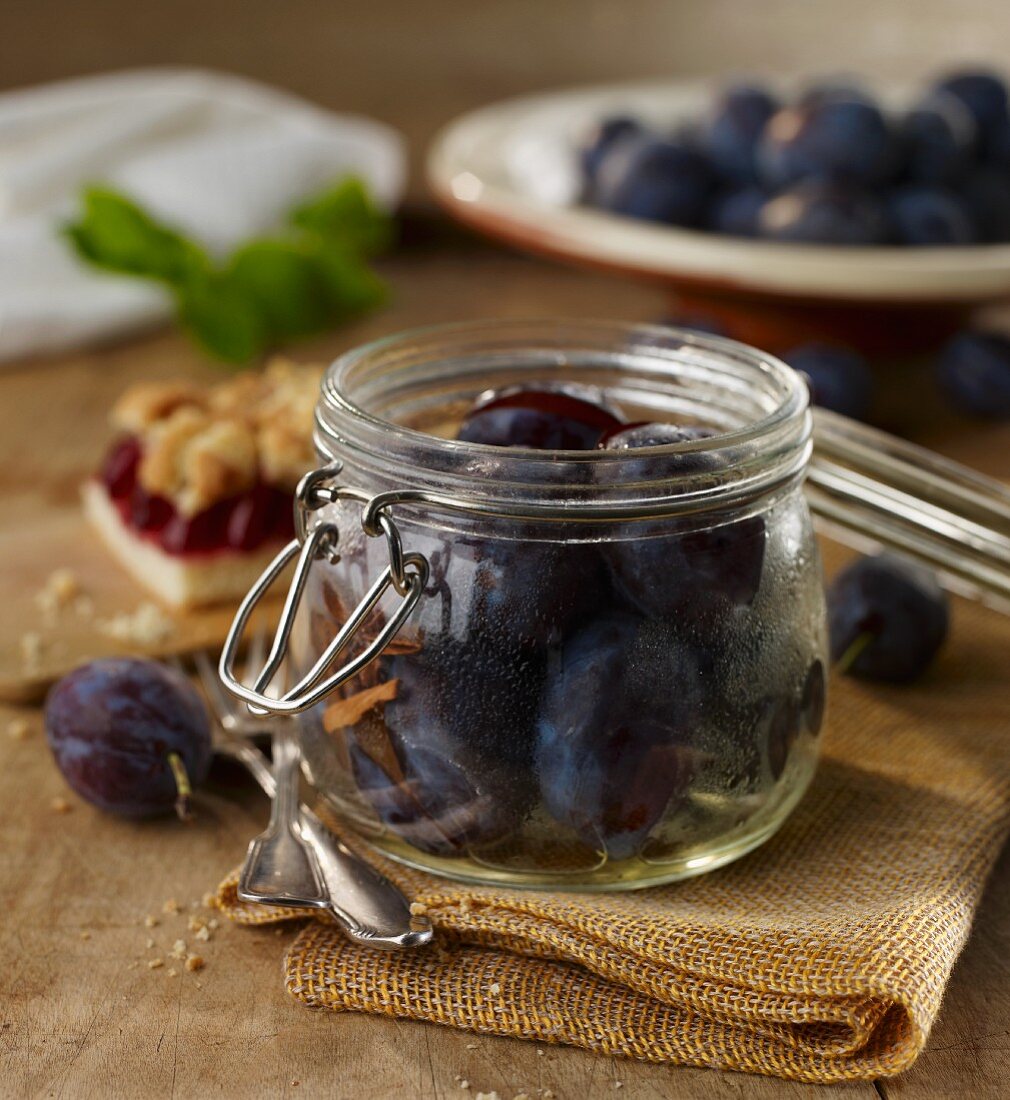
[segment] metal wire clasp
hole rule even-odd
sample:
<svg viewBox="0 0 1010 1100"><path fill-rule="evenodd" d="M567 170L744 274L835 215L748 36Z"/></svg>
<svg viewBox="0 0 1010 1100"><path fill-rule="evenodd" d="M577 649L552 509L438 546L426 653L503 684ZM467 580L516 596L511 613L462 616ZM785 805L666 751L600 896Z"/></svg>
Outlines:
<svg viewBox="0 0 1010 1100"><path fill-rule="evenodd" d="M387 647L414 610L428 580L429 564L421 553L404 553L399 532L392 518L382 508L370 510L371 499L360 491L331 484L343 464L337 463L305 475L295 494L296 538L278 554L243 599L226 638L217 670L224 687L257 714L292 715L312 707L345 681L357 674ZM310 670L277 699L265 693L282 665L310 569L317 559L337 560L338 527L323 521L309 531L308 513L344 498L363 504L362 528L369 537L385 535L390 561ZM240 681L235 674L235 663L242 637L253 610L295 557L298 561L264 668L251 685ZM403 600L365 649L324 680L323 675L391 587Z"/></svg>

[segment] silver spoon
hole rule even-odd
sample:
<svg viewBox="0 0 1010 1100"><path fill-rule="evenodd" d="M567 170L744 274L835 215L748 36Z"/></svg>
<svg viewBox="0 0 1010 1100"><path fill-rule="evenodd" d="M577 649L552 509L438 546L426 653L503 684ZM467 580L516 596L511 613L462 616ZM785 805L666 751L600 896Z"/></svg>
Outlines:
<svg viewBox="0 0 1010 1100"><path fill-rule="evenodd" d="M396 885L349 849L308 807L299 804L297 823L302 843L312 851L326 899L325 906L349 937L359 942L382 948L399 948L420 946L430 942L434 931L427 917L411 914L408 901ZM264 732L264 723L249 717L234 700L222 690L215 668L205 652L195 654L196 668L217 721L219 734L215 747L243 764L269 797L275 798L275 781L266 757L250 740L250 735ZM250 647L249 667L258 668L262 662L253 651L261 645ZM291 893L291 883L285 883L286 893ZM279 903L292 905L291 900Z"/></svg>

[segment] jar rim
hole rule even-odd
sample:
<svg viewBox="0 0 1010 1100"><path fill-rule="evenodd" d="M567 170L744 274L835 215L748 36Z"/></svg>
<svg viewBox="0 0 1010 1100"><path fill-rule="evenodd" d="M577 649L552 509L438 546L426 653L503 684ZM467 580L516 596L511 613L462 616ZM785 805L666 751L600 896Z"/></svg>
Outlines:
<svg viewBox="0 0 1010 1100"><path fill-rule="evenodd" d="M425 326L386 336L348 351L333 362L325 374L316 415L316 446L324 461L343 460L386 492L403 488L459 497L463 510L547 518L618 514L653 515L703 510L764 495L803 474L812 448L808 390L801 375L775 357L730 339L671 326L562 318L463 321ZM659 390L685 403L698 400L675 374L681 372L693 386L724 387L735 402L756 412L710 437L638 450L551 451L499 447L440 437L381 414L397 400L429 385L442 399L484 392L493 373L508 368L520 372L546 369L555 383L578 382L604 374L629 382L636 368L641 374L629 391L636 400L656 400ZM718 454L721 476L684 472L684 454ZM416 403L431 410L431 398L417 399Z"/></svg>

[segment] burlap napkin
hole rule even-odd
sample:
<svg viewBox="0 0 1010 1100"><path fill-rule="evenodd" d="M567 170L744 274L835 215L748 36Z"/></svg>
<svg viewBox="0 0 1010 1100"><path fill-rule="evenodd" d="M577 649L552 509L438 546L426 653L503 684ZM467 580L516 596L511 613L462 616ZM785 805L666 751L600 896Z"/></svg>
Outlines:
<svg viewBox="0 0 1010 1100"><path fill-rule="evenodd" d="M384 870L429 911L436 927L436 943L415 953L390 954L354 947L332 925L311 920L300 929L284 961L288 990L307 1005L392 1015L656 1061L736 1069L821 1083L894 1074L908 1067L924 1046L952 966L969 932L973 912L1010 821L1010 701L1007 697L1005 655L1010 623L998 615L960 604L955 637L929 678L910 689L870 687L836 677L821 768L808 795L780 833L760 850L722 870L676 885L627 894L575 895L467 887L381 861ZM231 875L220 887L220 906L239 923L260 923L292 917L289 911L239 904Z"/></svg>

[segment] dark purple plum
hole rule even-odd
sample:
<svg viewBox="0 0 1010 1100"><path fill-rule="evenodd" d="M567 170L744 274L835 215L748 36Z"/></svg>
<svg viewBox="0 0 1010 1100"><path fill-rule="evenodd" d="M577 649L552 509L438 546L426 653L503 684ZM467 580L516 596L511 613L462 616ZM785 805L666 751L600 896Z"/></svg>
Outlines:
<svg viewBox="0 0 1010 1100"><path fill-rule="evenodd" d="M399 745L395 768L370 756L352 736L349 742L351 767L359 792L386 827L420 850L436 855L451 856L462 854L471 846L499 838L508 830L508 820L492 793L480 790L450 757L423 746Z"/></svg>
<svg viewBox="0 0 1010 1100"><path fill-rule="evenodd" d="M758 235L766 239L786 242L826 244L850 246L883 244L889 239L890 228L884 205L879 198L858 186L835 180L807 179L769 199L758 214Z"/></svg>
<svg viewBox="0 0 1010 1100"><path fill-rule="evenodd" d="M364 740L351 735L348 748L359 790L387 826L423 850L441 854L460 853L467 847L496 840L516 828L533 800L536 786L532 774L537 709L543 678L543 660L524 650L504 651L482 637L438 640L416 653L381 657L378 662L379 681L396 680L396 696L382 707L386 741L383 753L366 751Z"/></svg>
<svg viewBox="0 0 1010 1100"><path fill-rule="evenodd" d="M569 639L548 675L540 716L536 767L545 808L557 821L573 830L589 848L605 852L611 860L630 858L638 852L671 803L684 795L693 771L693 755L689 745L698 709L697 674L692 654L661 628L630 615L612 614L599 619Z"/></svg>
<svg viewBox="0 0 1010 1100"><path fill-rule="evenodd" d="M980 239L985 242L998 243L1010 241L1010 180L1006 173L984 166L970 171L959 183L959 193L970 211Z"/></svg>
<svg viewBox="0 0 1010 1100"><path fill-rule="evenodd" d="M989 147L987 153L987 164L997 171L1005 179L1010 171L1010 118L1008 118L989 135Z"/></svg>
<svg viewBox="0 0 1010 1100"><path fill-rule="evenodd" d="M616 451L635 450L645 447L655 447L697 441L713 437L716 433L713 429L700 425L679 425L667 422L635 422L617 426L605 434L598 443L600 449ZM682 456L685 472L697 472L716 468L716 462L710 454L689 452Z"/></svg>
<svg viewBox="0 0 1010 1100"><path fill-rule="evenodd" d="M456 437L461 441L501 447L520 447L545 450L585 450L595 448L602 434L621 423L613 412L576 392L573 386L570 390L525 388L507 390L484 397L468 414L460 426Z"/></svg>
<svg viewBox="0 0 1010 1100"><path fill-rule="evenodd" d="M640 219L684 226L698 226L703 223L715 181L712 169L705 155L685 142L643 138L621 143L601 165L592 197L595 204L610 212Z"/></svg>
<svg viewBox="0 0 1010 1100"><path fill-rule="evenodd" d="M932 573L911 561L889 554L860 559L837 575L827 592L828 616L832 660L841 663L842 670L860 678L906 683L920 676L930 664L947 636L949 615L948 598Z"/></svg>
<svg viewBox="0 0 1010 1100"><path fill-rule="evenodd" d="M937 380L942 390L959 410L973 416L994 419L1010 418L1010 338L1000 333L985 331L966 331L955 336L941 352L936 365Z"/></svg>
<svg viewBox="0 0 1010 1100"><path fill-rule="evenodd" d="M789 696L766 700L762 724L765 730L768 767L774 779L779 780L785 770L789 755L800 733L801 723L801 715L797 700Z"/></svg>
<svg viewBox="0 0 1010 1100"><path fill-rule="evenodd" d="M809 178L843 180L865 186L873 186L892 178L898 165L898 148L893 131L879 108L867 99L828 94L802 104L781 109L766 124L757 153L762 180L769 187L782 188Z"/></svg>
<svg viewBox="0 0 1010 1100"><path fill-rule="evenodd" d="M724 605L745 605L752 602L761 583L766 537L765 523L762 516L748 516L740 519L732 518L709 528L671 530L668 524L653 525L647 530L629 532L630 537L613 541L603 549L616 591L630 606L643 614L666 620L698 616ZM621 451L672 445L704 439L716 434L711 428L658 423L629 425L605 437L603 449ZM707 473L717 474L726 460L712 451L687 451L678 457L678 464L685 476Z"/></svg>
<svg viewBox="0 0 1010 1100"><path fill-rule="evenodd" d="M909 246L969 245L976 241L977 233L968 204L952 191L935 186L907 185L895 189L887 195L887 210L892 229L897 243Z"/></svg>
<svg viewBox="0 0 1010 1100"><path fill-rule="evenodd" d="M609 155L618 144L631 138L640 136L643 130L642 123L624 114L605 119L594 128L579 149L579 158L585 184L588 188L592 187L604 158Z"/></svg>
<svg viewBox="0 0 1010 1100"><path fill-rule="evenodd" d="M609 582L605 563L597 545L487 539L470 543L476 568L467 572L467 581L472 574L469 631L506 642L545 648L556 644L564 635L598 609L608 596ZM452 553L469 555L470 548L457 541Z"/></svg>
<svg viewBox="0 0 1010 1100"><path fill-rule="evenodd" d="M710 207L707 220L707 227L715 232L725 235L743 237L755 237L758 233L758 221L760 213L768 199L767 193L759 186L746 186L722 191L714 198Z"/></svg>
<svg viewBox="0 0 1010 1100"><path fill-rule="evenodd" d="M806 730L813 736L817 736L822 728L826 702L826 675L823 662L818 658L812 663L805 678L800 703L800 714Z"/></svg>
<svg viewBox="0 0 1010 1100"><path fill-rule="evenodd" d="M970 164L976 140L977 129L973 116L959 99L945 92L934 92L911 109L902 119L899 136L905 161L905 174L912 181L919 184L950 184L961 176Z"/></svg>
<svg viewBox="0 0 1010 1100"><path fill-rule="evenodd" d="M783 356L784 361L808 378L813 404L859 420L865 420L870 410L874 388L873 374L868 363L859 353L847 348L823 343L810 343L793 348Z"/></svg>
<svg viewBox="0 0 1010 1100"><path fill-rule="evenodd" d="M959 100L973 117L977 127L979 148L983 155L987 154L994 136L1007 121L1010 116L1007 87L1002 78L993 73L981 71L965 71L950 75L937 85L937 89Z"/></svg>
<svg viewBox="0 0 1010 1100"><path fill-rule="evenodd" d="M759 180L754 152L766 124L778 108L777 102L766 89L751 85L738 85L725 90L716 100L701 136L704 147L717 172L724 178L744 184L754 184Z"/></svg>
<svg viewBox="0 0 1010 1100"><path fill-rule="evenodd" d="M479 767L485 762L521 768L529 763L539 694L543 679L544 657L531 649L502 647L495 639L480 635L463 638L446 638L431 642L420 652L380 658L379 679L397 681L397 698L384 706L384 720L389 731L401 744L428 748L465 763L478 783L484 778L489 782L503 778L494 774L482 777Z"/></svg>
<svg viewBox="0 0 1010 1100"><path fill-rule="evenodd" d="M843 75L818 80L806 86L795 100L796 105L804 108L820 104L828 100L858 101L872 105L874 101L869 92L854 79Z"/></svg>
<svg viewBox="0 0 1010 1100"><path fill-rule="evenodd" d="M179 783L184 775L193 788L204 782L211 763L211 736L208 715L198 693L182 675L155 662L137 659L103 659L81 666L58 682L48 694L45 711L46 736L63 777L80 796L105 811L131 817L154 816L174 809L185 812L186 781Z"/></svg>

